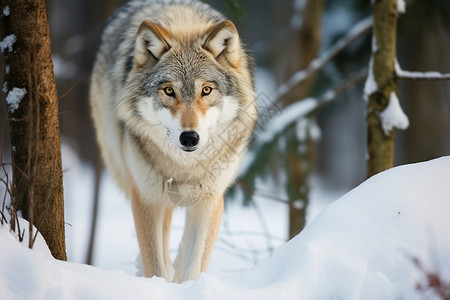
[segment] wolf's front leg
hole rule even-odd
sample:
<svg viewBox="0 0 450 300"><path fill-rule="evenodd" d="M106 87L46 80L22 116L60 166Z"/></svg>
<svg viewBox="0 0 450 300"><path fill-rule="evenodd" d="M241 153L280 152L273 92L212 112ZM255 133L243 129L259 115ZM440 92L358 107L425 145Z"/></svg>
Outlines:
<svg viewBox="0 0 450 300"><path fill-rule="evenodd" d="M174 282L180 282L190 280L194 280L198 278L201 272L206 271L210 256L212 252L219 228L223 209L223 197L216 199L202 199L193 206L186 208L186 218L184 231L182 241L179 247L177 258L174 264L175 268L175 273Z"/></svg>
<svg viewBox="0 0 450 300"><path fill-rule="evenodd" d="M169 269L171 266L165 266L164 248L163 225L166 212L166 207L159 204L152 204L143 200L137 192L133 191L132 198L132 208L135 224L145 276L148 277L156 276L165 278L167 281L171 281L172 273Z"/></svg>

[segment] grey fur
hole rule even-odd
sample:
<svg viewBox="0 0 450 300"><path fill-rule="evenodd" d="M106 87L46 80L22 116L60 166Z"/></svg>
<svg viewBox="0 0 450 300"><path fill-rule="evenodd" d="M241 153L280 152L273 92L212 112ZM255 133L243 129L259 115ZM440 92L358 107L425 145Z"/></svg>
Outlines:
<svg viewBox="0 0 450 300"><path fill-rule="evenodd" d="M253 62L240 41L234 25L206 4L195 1L155 1L133 0L123 6L109 19L103 34L92 76L90 93L92 112L103 159L119 186L131 199L138 238L146 276L155 275L176 281L196 279L206 268L219 226L224 192L233 181L257 118L252 68ZM159 231L163 226L167 227L171 220L164 214L174 209L167 192L169 184L175 185L187 195L189 186L200 182L201 198L191 207L187 208L186 227L175 264L175 276L170 273L172 266L167 247L160 245L168 233ZM180 141L183 132L196 130L200 139L195 149L187 149ZM158 36L162 48L151 48L152 35L145 36L156 27L165 35ZM214 86L214 99L203 93L204 84ZM168 84L177 92L177 97L166 96L163 88ZM137 34L142 23L146 34ZM174 177L187 179L181 182L173 182ZM215 166L221 166L220 171L211 173ZM165 37L171 41L161 41Z"/></svg>

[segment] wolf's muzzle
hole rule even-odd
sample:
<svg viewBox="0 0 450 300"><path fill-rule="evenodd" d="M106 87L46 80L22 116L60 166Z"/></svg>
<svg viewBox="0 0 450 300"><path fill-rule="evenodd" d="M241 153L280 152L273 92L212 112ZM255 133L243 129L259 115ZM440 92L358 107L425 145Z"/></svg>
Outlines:
<svg viewBox="0 0 450 300"><path fill-rule="evenodd" d="M184 147L183 150L189 152L196 150L196 146L198 145L200 137L199 136L195 131L186 131L181 133L179 140L182 146Z"/></svg>

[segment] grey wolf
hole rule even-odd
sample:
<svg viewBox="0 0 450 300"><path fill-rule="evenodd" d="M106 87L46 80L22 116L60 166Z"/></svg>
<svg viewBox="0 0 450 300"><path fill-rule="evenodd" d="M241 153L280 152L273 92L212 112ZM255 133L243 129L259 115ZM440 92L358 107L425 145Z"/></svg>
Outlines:
<svg viewBox="0 0 450 300"><path fill-rule="evenodd" d="M130 199L145 276L157 276L176 282L195 279L206 270L217 235L223 209L223 197L226 190L234 180L239 164L245 152L257 118L251 58L244 47L234 24L208 5L194 1L154 1L134 0L124 5L110 18L103 33L91 80L90 98L92 114L103 159L118 185ZM176 190L186 209L186 221L182 239L173 266L169 255L168 240L173 209L178 203L168 192Z"/></svg>

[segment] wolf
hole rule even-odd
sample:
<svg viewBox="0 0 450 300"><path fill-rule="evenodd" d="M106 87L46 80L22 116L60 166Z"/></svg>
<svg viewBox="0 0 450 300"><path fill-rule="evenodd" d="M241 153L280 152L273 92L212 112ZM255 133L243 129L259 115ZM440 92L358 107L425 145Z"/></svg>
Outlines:
<svg viewBox="0 0 450 300"><path fill-rule="evenodd" d="M233 183L240 162L248 147L257 118L253 73L253 60L242 42L234 24L208 5L197 1L156 1L134 0L125 4L109 19L103 32L91 79L90 101L97 139L104 162L118 185L130 199L145 277L159 276L174 282L196 279L206 270L217 235L224 204L224 192ZM168 245L172 211L177 206L186 206L186 215L183 235L173 266L169 254Z"/></svg>

